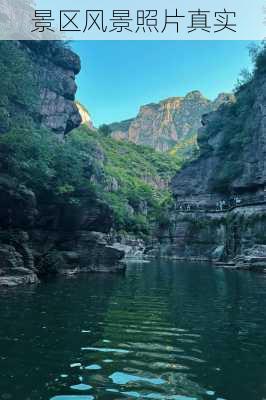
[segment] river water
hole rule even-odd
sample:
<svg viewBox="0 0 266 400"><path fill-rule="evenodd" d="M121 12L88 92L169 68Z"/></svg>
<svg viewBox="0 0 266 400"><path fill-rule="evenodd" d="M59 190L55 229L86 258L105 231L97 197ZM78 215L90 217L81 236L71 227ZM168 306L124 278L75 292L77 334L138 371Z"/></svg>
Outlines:
<svg viewBox="0 0 266 400"><path fill-rule="evenodd" d="M125 275L97 274L81 275L70 278L58 278L38 285L6 290L0 289L0 400L112 400L119 399L192 400L196 399L221 400L266 400L266 276L254 273L224 270L201 264L176 263L162 261L148 264L130 264Z"/></svg>

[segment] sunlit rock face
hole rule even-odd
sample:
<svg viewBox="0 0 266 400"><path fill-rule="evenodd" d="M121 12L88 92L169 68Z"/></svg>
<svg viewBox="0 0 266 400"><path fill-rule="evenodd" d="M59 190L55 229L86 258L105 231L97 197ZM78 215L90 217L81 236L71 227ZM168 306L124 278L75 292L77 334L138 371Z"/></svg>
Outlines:
<svg viewBox="0 0 266 400"><path fill-rule="evenodd" d="M197 134L197 131L201 124L201 119L202 115L209 112L217 109L221 104L230 100L233 95L221 93L214 101L207 100L199 91L194 91L189 93L184 97L175 97L169 98L158 103L154 103L142 106L136 118L118 123L111 124L112 136L117 139L126 139L135 143L149 146L160 151L166 151L170 149L177 143L183 139Z"/></svg>
<svg viewBox="0 0 266 400"><path fill-rule="evenodd" d="M89 112L82 104L77 101L76 103L79 113L81 117L81 124L85 125L90 129L94 130L95 129L93 123L91 116Z"/></svg>
<svg viewBox="0 0 266 400"><path fill-rule="evenodd" d="M66 47L50 41L25 41L18 44L27 51L29 60L32 64L36 82L38 83L39 95L39 101L33 117L36 123L43 127L49 128L57 134L62 136L80 125L81 119L78 109L74 101L77 88L75 81L75 75L79 73L81 67L79 56ZM28 110L29 115L33 110Z"/></svg>

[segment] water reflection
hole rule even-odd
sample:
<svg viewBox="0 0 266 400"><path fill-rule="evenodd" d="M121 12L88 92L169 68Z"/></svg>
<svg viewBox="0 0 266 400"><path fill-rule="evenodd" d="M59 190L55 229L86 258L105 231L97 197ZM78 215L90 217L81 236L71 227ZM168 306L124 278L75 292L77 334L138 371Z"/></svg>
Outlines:
<svg viewBox="0 0 266 400"><path fill-rule="evenodd" d="M1 372L0 385L3 393L10 394L10 399L27 398L31 400L111 400L140 398L167 400L262 400L266 395L265 375L266 363L265 342L266 316L266 279L261 275L216 269L203 265L178 264L163 262L154 264L137 265L131 264L126 276L92 275L69 280L63 279L49 282L34 289L22 288L11 294L7 292L0 298L1 319L0 336L0 362Z"/></svg>
<svg viewBox="0 0 266 400"><path fill-rule="evenodd" d="M94 397L92 396L79 396L71 395L67 396L69 395L64 396L63 394L63 396L59 395L61 396L56 396L51 399L52 400L94 400Z"/></svg>

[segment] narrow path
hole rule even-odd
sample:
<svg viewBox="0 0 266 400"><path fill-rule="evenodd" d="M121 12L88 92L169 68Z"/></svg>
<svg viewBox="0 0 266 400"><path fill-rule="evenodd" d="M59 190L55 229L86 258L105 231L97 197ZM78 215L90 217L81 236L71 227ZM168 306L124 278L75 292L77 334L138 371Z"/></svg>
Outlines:
<svg viewBox="0 0 266 400"><path fill-rule="evenodd" d="M175 209L176 212L185 213L192 213L197 212L204 213L208 213L223 214L234 210L235 209L239 208L252 207L257 206L266 205L266 201L263 201L261 202L243 203L234 205L227 208L221 210L213 209L196 209L191 207L190 209L185 209L179 210L181 209Z"/></svg>

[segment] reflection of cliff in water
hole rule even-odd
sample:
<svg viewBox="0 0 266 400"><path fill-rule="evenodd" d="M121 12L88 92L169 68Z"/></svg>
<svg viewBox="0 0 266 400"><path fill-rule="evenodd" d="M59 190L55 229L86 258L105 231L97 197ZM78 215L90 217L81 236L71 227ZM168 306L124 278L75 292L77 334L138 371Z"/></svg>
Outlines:
<svg viewBox="0 0 266 400"><path fill-rule="evenodd" d="M182 396L186 398L208 399L215 393L221 399L249 399L248 392L252 391L254 398L259 399L255 393L263 393L263 369L257 367L251 371L249 365L254 356L259 358L266 366L266 359L263 355L263 335L262 328L265 302L256 305L255 292L259 297L263 292L263 282L252 275L211 268L207 265L196 265L178 264L162 261L157 264L132 265L127 272L127 276L112 294L104 322L104 333L101 341L95 344L98 364L104 366L103 360L111 361L100 374L105 386L109 385L109 394L113 393L116 400L118 393L125 393L131 398L144 398L149 394L149 398L178 399ZM87 354L92 354L94 350L90 350ZM114 351L121 349L126 352Z"/></svg>
<svg viewBox="0 0 266 400"><path fill-rule="evenodd" d="M266 366L265 344L266 314L266 302L265 283L261 275L245 272L216 269L203 264L172 263L167 261L141 265L131 263L125 275L81 275L68 279L59 279L31 288L26 287L6 292L0 299L1 326L0 331L0 366L2 373L0 379L1 390L17 399L23 394L23 398L34 400L52 399L56 396L93 396L95 400L141 399L168 400L222 400L261 400L265 395L265 384L264 373ZM68 400L62 397L57 400Z"/></svg>
<svg viewBox="0 0 266 400"><path fill-rule="evenodd" d="M131 398L170 399L180 399L180 396L202 396L207 392L195 381L193 376L190 372L189 362L201 362L200 355L189 351L191 344L196 343L199 335L191 333L188 329L180 327L179 321L175 321L171 312L172 300L169 296L169 289L172 283L176 282L178 272L175 266L168 268L158 265L137 264L129 265L126 279L117 288L112 294L103 324L104 330L102 339L92 347L88 347L85 351L92 356L91 362L95 362L99 365L104 365L104 372L94 374L95 386L99 386L100 382L106 386L109 394L104 399L117 399L117 396L123 394ZM176 293L175 286L172 293Z"/></svg>
<svg viewBox="0 0 266 400"><path fill-rule="evenodd" d="M123 276L115 274L84 274L68 278L54 278L45 284L33 286L19 287L14 291L10 290L0 292L0 313L1 317L0 338L0 364L1 374L0 381L1 393L12 394L13 398L20 398L22 392L25 399L29 397L33 400L47 400L56 393L69 391L69 386L75 383L80 374L79 368L72 366L83 362L83 354L80 350L81 346L87 345L86 330L90 329L90 340L95 343L102 337L103 333L102 321L112 292ZM69 376L62 379L61 375Z"/></svg>

